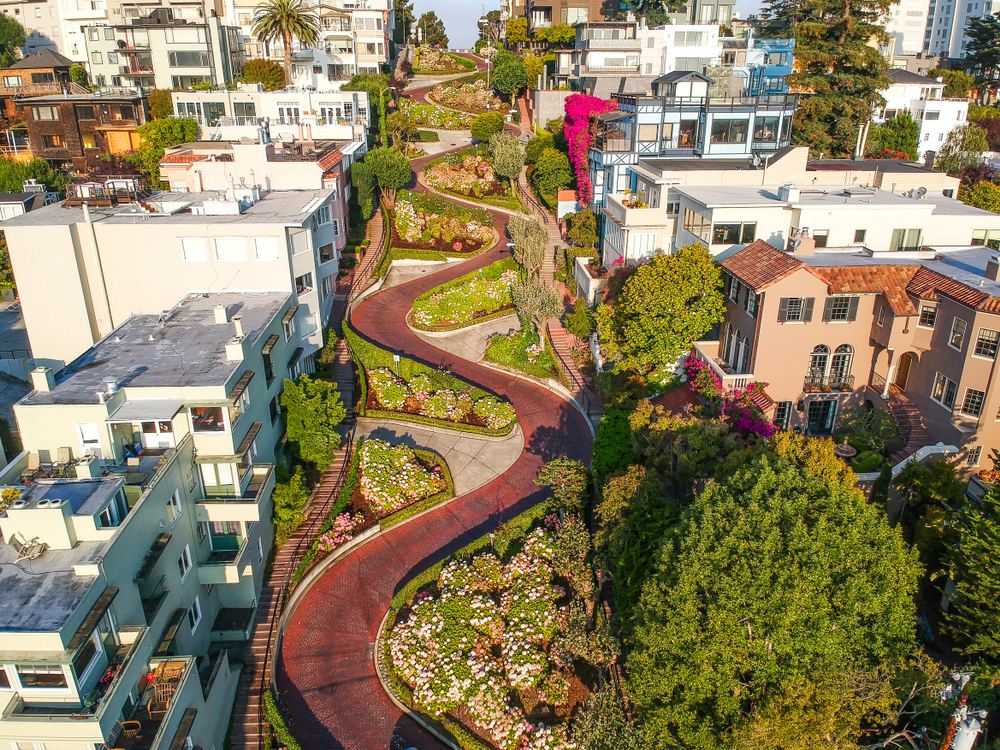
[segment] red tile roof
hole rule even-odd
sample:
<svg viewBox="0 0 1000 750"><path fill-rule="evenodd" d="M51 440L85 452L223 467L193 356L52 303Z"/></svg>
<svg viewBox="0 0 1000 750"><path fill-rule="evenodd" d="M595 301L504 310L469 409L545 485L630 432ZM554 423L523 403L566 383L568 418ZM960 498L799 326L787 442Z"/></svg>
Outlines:
<svg viewBox="0 0 1000 750"><path fill-rule="evenodd" d="M320 169L327 170L341 162L343 158L342 153L338 150L334 150L320 157L317 163Z"/></svg>
<svg viewBox="0 0 1000 750"><path fill-rule="evenodd" d="M577 197L576 192L572 190L559 190L557 194L557 200L561 202L566 201L576 201Z"/></svg>
<svg viewBox="0 0 1000 750"><path fill-rule="evenodd" d="M189 164L206 158L203 154L199 154L191 151L186 151L165 155L161 160L160 164Z"/></svg>
<svg viewBox="0 0 1000 750"><path fill-rule="evenodd" d="M831 293L880 293L884 295L895 315L913 315L917 312L907 293L908 285L920 267L915 265L865 265L863 266L811 266L810 271L822 280L826 282Z"/></svg>
<svg viewBox="0 0 1000 750"><path fill-rule="evenodd" d="M991 313L1000 313L1000 298L996 297L925 267L920 267L908 286L908 291L919 298L931 300L936 298L938 294L944 295L972 308Z"/></svg>
<svg viewBox="0 0 1000 750"><path fill-rule="evenodd" d="M666 413L675 416L680 416L685 414L695 407L696 403L696 399L688 386L679 385L660 395L650 399L650 403L655 407L662 407Z"/></svg>
<svg viewBox="0 0 1000 750"><path fill-rule="evenodd" d="M756 240L722 261L722 266L729 272L750 286L756 291L776 282L803 267L803 262L762 240Z"/></svg>

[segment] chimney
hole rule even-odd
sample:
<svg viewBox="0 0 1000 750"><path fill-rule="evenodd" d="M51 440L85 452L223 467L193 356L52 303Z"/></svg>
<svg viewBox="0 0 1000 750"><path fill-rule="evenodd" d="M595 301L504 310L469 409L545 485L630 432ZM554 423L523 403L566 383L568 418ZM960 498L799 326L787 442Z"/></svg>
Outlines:
<svg viewBox="0 0 1000 750"><path fill-rule="evenodd" d="M50 392L54 387L55 383L53 369L46 367L38 367L31 371L31 380L33 388L40 392Z"/></svg>
<svg viewBox="0 0 1000 750"><path fill-rule="evenodd" d="M778 199L785 202L797 202L800 198L800 189L793 184L787 183L778 188Z"/></svg>
<svg viewBox="0 0 1000 750"><path fill-rule="evenodd" d="M242 338L244 334L242 323L242 317L237 315L232 318L232 322L234 326L235 333L235 337Z"/></svg>
<svg viewBox="0 0 1000 750"><path fill-rule="evenodd" d="M242 337L235 336L227 342L225 349L228 362L229 361L241 361L245 358L244 347L244 338Z"/></svg>
<svg viewBox="0 0 1000 750"><path fill-rule="evenodd" d="M229 323L229 318L228 311L226 306L222 304L218 304L214 306L214 319L216 323L220 324Z"/></svg>
<svg viewBox="0 0 1000 750"><path fill-rule="evenodd" d="M995 255L990 257L987 263L985 271L985 276L992 281L997 282L1000 275L1000 256Z"/></svg>
<svg viewBox="0 0 1000 750"><path fill-rule="evenodd" d="M107 395L111 395L115 394L118 390L118 383L116 379L112 377L107 377L103 379L105 388L105 392Z"/></svg>
<svg viewBox="0 0 1000 750"><path fill-rule="evenodd" d="M810 236L808 228L804 227L800 229L793 229L786 245L786 251L791 254L802 256L810 256L814 255L816 247L815 239Z"/></svg>

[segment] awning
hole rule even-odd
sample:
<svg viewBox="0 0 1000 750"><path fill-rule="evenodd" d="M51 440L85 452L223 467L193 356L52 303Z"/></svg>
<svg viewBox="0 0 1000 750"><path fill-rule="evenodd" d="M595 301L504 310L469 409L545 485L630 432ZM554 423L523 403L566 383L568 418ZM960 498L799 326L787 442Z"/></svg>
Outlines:
<svg viewBox="0 0 1000 750"><path fill-rule="evenodd" d="M275 344L278 342L279 338L277 335L271 335L266 341L262 348L262 354L269 354Z"/></svg>
<svg viewBox="0 0 1000 750"><path fill-rule="evenodd" d="M125 401L109 418L108 422L119 423L150 421L171 420L184 407L184 401L177 399L135 399Z"/></svg>
<svg viewBox="0 0 1000 750"><path fill-rule="evenodd" d="M67 651L71 653L75 652L93 632L120 590L116 587L107 587L98 598L70 640L67 646Z"/></svg>
<svg viewBox="0 0 1000 750"><path fill-rule="evenodd" d="M171 538L170 532L162 532L156 538L145 556L141 567L134 581L139 581L146 578L162 555Z"/></svg>
<svg viewBox="0 0 1000 750"><path fill-rule="evenodd" d="M245 391L255 374L255 370L247 370L240 378L228 396L231 401L237 401Z"/></svg>
<svg viewBox="0 0 1000 750"><path fill-rule="evenodd" d="M287 325L294 318L299 306L297 303L293 303L288 309L285 313L282 318L282 324Z"/></svg>
<svg viewBox="0 0 1000 750"><path fill-rule="evenodd" d="M169 750L183 750L187 745L186 739L190 734L193 724L197 715L197 708L191 706L186 708L178 725L177 729L169 746Z"/></svg>
<svg viewBox="0 0 1000 750"><path fill-rule="evenodd" d="M293 352L289 360L287 365L287 369L291 370L296 365L302 354L304 350L303 347L297 347Z"/></svg>

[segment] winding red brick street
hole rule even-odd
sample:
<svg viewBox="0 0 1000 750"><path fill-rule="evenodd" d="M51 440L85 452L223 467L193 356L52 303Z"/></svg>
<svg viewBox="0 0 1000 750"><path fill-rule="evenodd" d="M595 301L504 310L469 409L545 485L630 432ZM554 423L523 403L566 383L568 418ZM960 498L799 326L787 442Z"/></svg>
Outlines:
<svg viewBox="0 0 1000 750"><path fill-rule="evenodd" d="M450 264L410 282L376 292L355 307L350 319L357 332L379 345L434 366L446 368L458 376L511 400L524 435L524 451L508 470L488 484L369 541L336 563L307 591L287 625L277 663L277 686L297 738L307 750L342 748L354 750L436 748L442 745L396 707L381 687L374 664L375 636L395 591L419 571L545 497L533 481L544 460L563 455L589 461L591 437L585 418L573 405L539 385L455 357L413 335L404 321L414 298L426 290L497 260L508 253L503 233L491 250L467 261ZM492 211L496 225L501 231L507 220L503 214ZM414 160L414 167L419 170L426 160Z"/></svg>

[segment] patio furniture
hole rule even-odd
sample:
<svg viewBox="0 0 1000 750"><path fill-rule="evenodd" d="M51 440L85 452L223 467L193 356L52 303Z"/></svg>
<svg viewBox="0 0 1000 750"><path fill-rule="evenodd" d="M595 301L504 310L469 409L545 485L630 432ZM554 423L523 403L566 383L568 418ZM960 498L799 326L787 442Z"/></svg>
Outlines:
<svg viewBox="0 0 1000 750"><path fill-rule="evenodd" d="M127 720L122 722L122 730L118 739L118 746L124 748L129 748L137 742L142 739L142 726L141 722L134 720Z"/></svg>
<svg viewBox="0 0 1000 750"><path fill-rule="evenodd" d="M126 460L126 465L129 470L137 470L140 466L140 460L138 456L129 456Z"/></svg>
<svg viewBox="0 0 1000 750"><path fill-rule="evenodd" d="M41 468L41 464L39 454L33 451L28 454L26 467L21 474L21 480L23 484L29 482L37 476Z"/></svg>
<svg viewBox="0 0 1000 750"><path fill-rule="evenodd" d="M18 556L15 561L15 564L24 560L33 560L39 557L47 548L47 543L41 542L38 537L25 541L21 538L19 534L13 534L10 538L9 543L14 549Z"/></svg>

